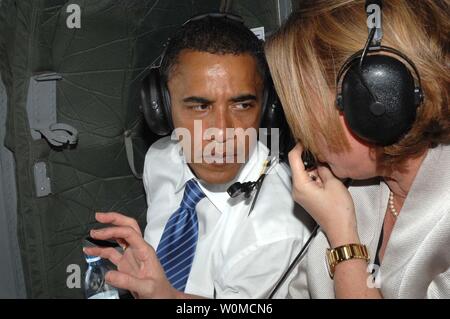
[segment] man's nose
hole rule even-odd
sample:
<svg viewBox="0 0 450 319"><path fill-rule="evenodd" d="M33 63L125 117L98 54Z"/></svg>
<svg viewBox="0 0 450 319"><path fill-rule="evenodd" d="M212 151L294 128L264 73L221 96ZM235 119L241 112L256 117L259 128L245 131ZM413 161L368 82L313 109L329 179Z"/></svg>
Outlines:
<svg viewBox="0 0 450 319"><path fill-rule="evenodd" d="M214 117L214 126L217 130L217 136L215 136L215 140L218 142L224 142L229 139L233 138L232 134L227 134L227 129L232 129L233 127L233 122L231 116L227 107L219 107ZM232 136L227 136L230 135Z"/></svg>

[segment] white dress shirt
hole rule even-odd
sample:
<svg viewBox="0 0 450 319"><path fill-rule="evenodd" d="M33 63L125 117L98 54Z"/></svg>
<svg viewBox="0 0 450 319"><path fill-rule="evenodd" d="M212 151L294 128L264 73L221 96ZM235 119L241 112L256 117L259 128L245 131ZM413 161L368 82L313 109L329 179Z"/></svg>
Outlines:
<svg viewBox="0 0 450 319"><path fill-rule="evenodd" d="M283 164L275 163L264 181L253 211L249 214L252 196L248 201L244 197L230 198L226 191L229 186L236 181L256 181L260 175L264 162L267 158L268 150L262 143L258 143L247 162L239 172L235 180L225 185L207 185L200 180L199 184L206 196L196 206L199 224L199 236L195 255L185 292L209 298L266 298L309 236L310 219L299 206L294 204L291 194L291 183L288 168ZM148 209L147 214L147 226L145 230L145 240L156 249L168 219L179 207L184 193L185 183L195 177L186 163L177 142L165 137L153 144L146 155L143 178L147 196ZM275 296L281 298L287 297L288 284L295 275L295 270Z"/></svg>
<svg viewBox="0 0 450 319"><path fill-rule="evenodd" d="M384 298L450 298L450 146L440 146L434 149L430 149L416 176L393 229L380 267L376 283ZM384 181L375 182L355 182L349 189L355 204L358 230L361 242L367 246L373 264L385 216L390 191ZM325 234L320 231L312 243L305 259L300 265L299 275L300 279L292 283L292 296L298 298L335 298L334 285L328 274L325 258L325 252L329 245Z"/></svg>

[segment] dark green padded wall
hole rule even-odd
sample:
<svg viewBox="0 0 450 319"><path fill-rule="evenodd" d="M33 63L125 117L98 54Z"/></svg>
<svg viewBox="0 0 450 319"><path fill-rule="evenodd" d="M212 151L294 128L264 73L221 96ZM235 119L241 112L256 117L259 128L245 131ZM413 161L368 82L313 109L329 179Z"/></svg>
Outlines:
<svg viewBox="0 0 450 319"><path fill-rule="evenodd" d="M4 0L0 9L0 68L8 93L7 146L14 151L17 166L18 202L18 233L28 294L29 298L83 298L82 289L68 289L66 283L68 266L74 263L84 268L80 241L92 227L98 226L94 221L94 211L120 211L139 220L144 228L146 204L142 183L132 175L127 160L124 145L124 133L130 129L134 137L137 168L141 167L144 153L155 137L145 130L139 111L138 89L144 70L160 53L162 44L175 28L195 13L218 10L220 1L202 0L189 1L173 0L155 1L133 0L83 0L79 1L47 0ZM74 148L52 149L45 140L32 141L25 109L29 76L41 71L54 71L62 74L64 79L57 84L58 122L70 124L80 132L78 145ZM47 163L53 194L37 199L33 185L32 166L37 160ZM66 5L74 3L81 6L81 29L68 29L66 25Z"/></svg>

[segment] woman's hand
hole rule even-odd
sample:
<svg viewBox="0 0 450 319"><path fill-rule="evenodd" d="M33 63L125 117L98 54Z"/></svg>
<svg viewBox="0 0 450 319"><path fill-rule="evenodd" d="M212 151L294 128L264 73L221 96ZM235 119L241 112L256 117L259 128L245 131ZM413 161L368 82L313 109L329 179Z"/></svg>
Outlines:
<svg viewBox="0 0 450 319"><path fill-rule="evenodd" d="M98 256L109 260L117 266L117 271L109 271L106 276L107 283L115 287L128 290L137 298L168 298L173 299L179 297L180 292L173 288L165 276L164 271L156 255L155 251L143 238L137 222L133 219L117 213L97 213L96 218L99 222L107 224L112 224L116 226L91 231L91 237L103 240L114 239L125 249L123 254L112 248L107 248L95 247L85 248L84 252L89 255Z"/></svg>
<svg viewBox="0 0 450 319"><path fill-rule="evenodd" d="M324 166L319 166L317 170L310 171L306 171L302 162L301 157L303 149L301 145L297 144L295 148L289 153L289 160L292 172L293 180L293 197L296 202L305 208L325 232L332 247L336 247L342 245L352 243L359 243L359 240L356 228L356 222L354 204L351 196L347 189L340 180L336 178L328 168Z"/></svg>

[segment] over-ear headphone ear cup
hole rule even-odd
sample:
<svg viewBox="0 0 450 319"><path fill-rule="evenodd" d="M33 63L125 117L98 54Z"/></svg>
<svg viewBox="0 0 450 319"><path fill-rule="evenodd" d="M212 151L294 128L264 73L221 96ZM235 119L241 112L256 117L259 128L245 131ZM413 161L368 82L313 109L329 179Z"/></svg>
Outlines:
<svg viewBox="0 0 450 319"><path fill-rule="evenodd" d="M372 114L376 116L380 116L384 114L386 112L386 108L384 104L380 102L377 101L370 104L369 109Z"/></svg>
<svg viewBox="0 0 450 319"><path fill-rule="evenodd" d="M170 94L169 90L165 82L161 80L160 81L161 94L162 102L162 106L164 114L165 114L167 127L169 131L169 133L174 129L172 116L171 107L172 109Z"/></svg>
<svg viewBox="0 0 450 319"><path fill-rule="evenodd" d="M153 133L163 136L171 134L171 126L167 114L167 105L165 105L165 101L167 98L163 96L161 85L159 70L158 68L151 68L149 75L142 81L141 96L142 111L147 124Z"/></svg>
<svg viewBox="0 0 450 319"><path fill-rule="evenodd" d="M266 129L264 138L271 150L271 155L277 155L273 152L279 151L280 160L287 161L287 153L292 149L295 142L293 138L282 106L279 98L273 86L267 84L265 94L266 98L263 106L263 110L260 127ZM271 145L272 138L268 139L272 133L272 129L278 129L278 137L276 137L278 144L278 150L275 145Z"/></svg>
<svg viewBox="0 0 450 319"><path fill-rule="evenodd" d="M274 101L273 98L272 90L273 90L270 83L269 84L265 84L261 105L261 109L260 128L268 128L270 129L274 123L273 118L273 109L272 105Z"/></svg>
<svg viewBox="0 0 450 319"><path fill-rule="evenodd" d="M281 135L287 128L287 123L283 109L279 98L274 86L273 82L271 78L266 80L266 82L263 97L262 109L260 125L261 128L267 128L270 132L270 129L275 128L279 128Z"/></svg>
<svg viewBox="0 0 450 319"><path fill-rule="evenodd" d="M396 58L385 55L370 55L365 58L362 68L362 74L375 99L362 83L358 65L356 61L349 68L344 77L342 84L342 102L345 119L348 126L357 136L369 142L385 146L397 142L411 127L416 117L416 97L414 79L406 66Z"/></svg>

